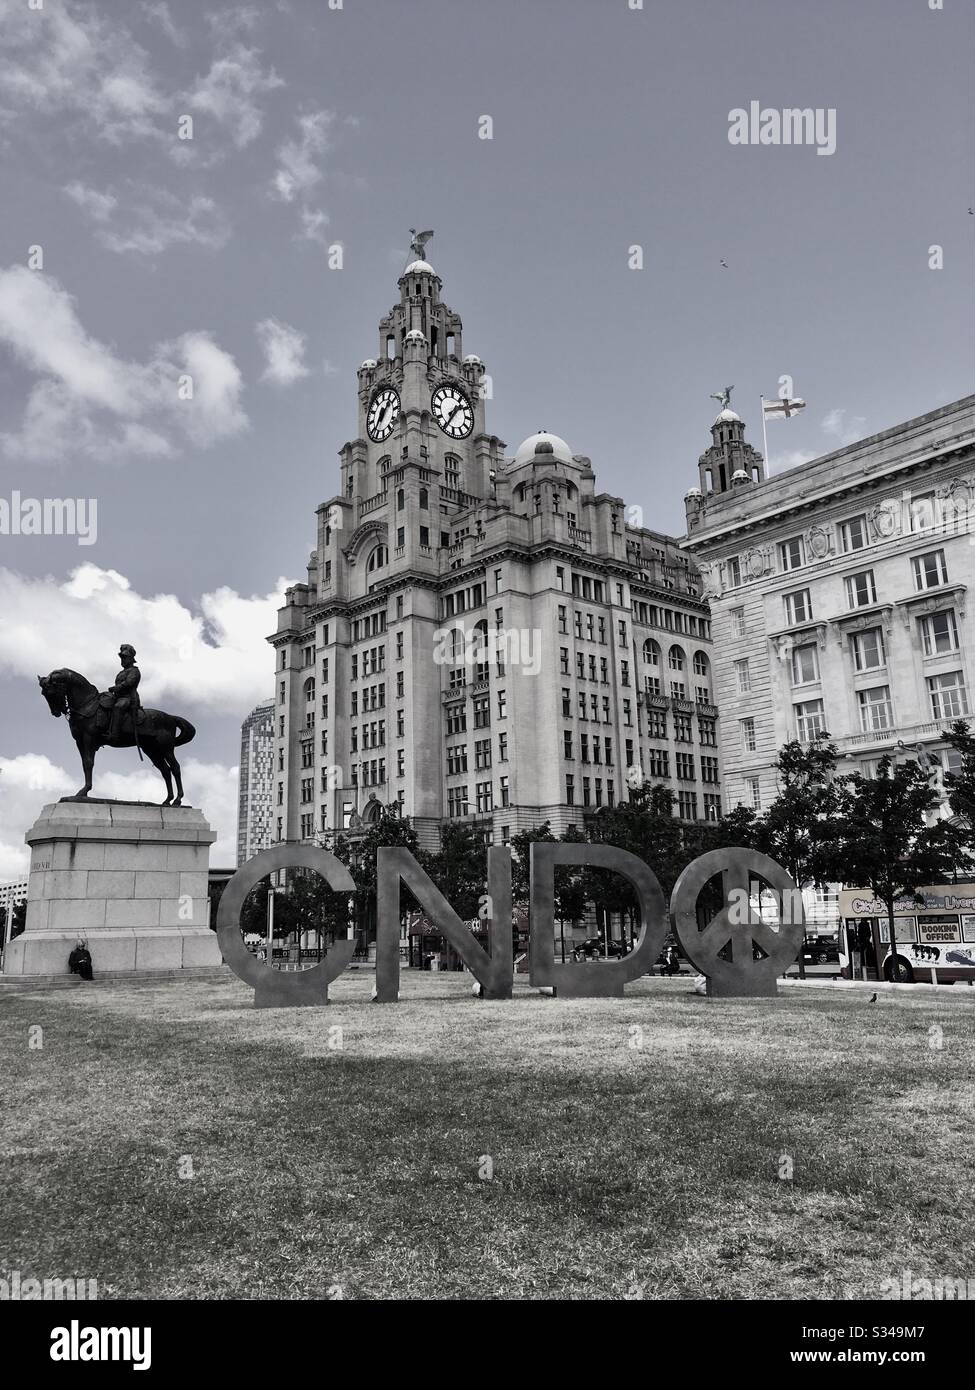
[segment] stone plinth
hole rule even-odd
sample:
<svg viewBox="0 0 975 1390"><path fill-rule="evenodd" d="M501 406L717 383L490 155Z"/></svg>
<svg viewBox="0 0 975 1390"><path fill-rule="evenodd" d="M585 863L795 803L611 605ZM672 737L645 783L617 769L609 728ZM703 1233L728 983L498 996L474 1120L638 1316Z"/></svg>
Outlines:
<svg viewBox="0 0 975 1390"><path fill-rule="evenodd" d="M152 971L222 963L216 936L207 926L209 850L216 837L201 811L192 808L93 800L85 802L63 801L45 806L25 838L32 850L25 931L5 948L3 974L17 976L68 973L67 957L80 937L87 940L96 977L100 971Z"/></svg>

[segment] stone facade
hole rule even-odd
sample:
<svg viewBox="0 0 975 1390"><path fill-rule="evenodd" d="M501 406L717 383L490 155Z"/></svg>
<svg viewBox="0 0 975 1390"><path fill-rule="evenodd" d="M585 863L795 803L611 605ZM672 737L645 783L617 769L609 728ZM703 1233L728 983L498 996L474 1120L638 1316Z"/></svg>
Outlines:
<svg viewBox="0 0 975 1390"><path fill-rule="evenodd" d="M670 537L643 527L641 510L597 489L593 465L554 434L529 437L511 457L486 423L491 381L480 358L461 352L461 319L440 301L441 279L427 262L416 262L399 280L400 301L380 323L380 357L363 362L358 375L359 436L341 449L341 493L318 507L318 543L308 562L307 582L289 589L272 642L276 653L273 840L323 840L392 804L411 817L426 848L434 848L445 819L475 820L495 845L547 819L558 834L623 797L639 775L672 785L688 818L718 813L720 791L709 616L693 560Z"/></svg>
<svg viewBox="0 0 975 1390"><path fill-rule="evenodd" d="M274 748L274 699L260 703L242 722L239 773L237 859L238 867L271 843Z"/></svg>
<svg viewBox="0 0 975 1390"><path fill-rule="evenodd" d="M712 451L700 482L686 497L688 534L684 547L700 564L715 626L715 693L721 712L722 756L728 804L766 805L777 795L773 762L780 746L793 737L808 741L827 730L843 755L843 769L873 772L882 753L946 760L942 729L972 709L972 668L967 655L975 640L975 620L966 593L975 580L975 396L970 396L769 479L746 464L719 474ZM720 453L743 443L744 423L723 422Z"/></svg>
<svg viewBox="0 0 975 1390"><path fill-rule="evenodd" d="M45 806L25 838L32 849L25 932L6 946L3 969L6 975L66 974L69 951L81 937L88 941L95 971L167 970L221 964L215 934L207 928L209 847L217 837L199 810L131 803L63 801Z"/></svg>

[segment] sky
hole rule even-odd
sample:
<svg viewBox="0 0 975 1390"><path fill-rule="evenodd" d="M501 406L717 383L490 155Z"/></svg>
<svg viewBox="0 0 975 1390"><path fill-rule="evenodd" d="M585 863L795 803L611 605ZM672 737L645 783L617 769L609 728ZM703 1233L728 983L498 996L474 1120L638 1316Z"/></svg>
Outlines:
<svg viewBox="0 0 975 1390"><path fill-rule="evenodd" d="M83 499L81 534L0 534L0 881L27 869L23 835L45 802L78 789L81 769L66 726L50 717L35 678L65 664L109 686L121 640L138 647L144 703L187 715L199 730L183 759L188 802L203 807L220 835L211 862L233 863L240 719L273 689L271 633L284 584L303 578L317 505L338 490L338 448L356 432L356 367L377 352L377 322L396 301L412 226L436 231L427 253L443 280L443 298L464 320L464 350L482 356L494 385L487 426L513 449L538 428L556 432L593 461L599 487L643 508L645 525L677 534L717 405L709 397L731 383L750 441L762 450L760 400L784 389L808 402L798 418L768 425L771 471L791 467L972 392L975 5L951 0L485 0L267 0L260 5L205 5L196 0L0 0L0 521L15 499ZM731 143L732 111L821 110L823 139L817 144ZM127 751L103 750L96 765L95 794L157 799L158 783Z"/></svg>

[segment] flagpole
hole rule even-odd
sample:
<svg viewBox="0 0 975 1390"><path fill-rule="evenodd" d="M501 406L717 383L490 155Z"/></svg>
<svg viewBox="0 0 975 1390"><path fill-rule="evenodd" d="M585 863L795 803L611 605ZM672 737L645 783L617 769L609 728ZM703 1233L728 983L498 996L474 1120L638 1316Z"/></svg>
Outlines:
<svg viewBox="0 0 975 1390"><path fill-rule="evenodd" d="M770 476L770 467L768 455L766 415L764 407L766 402L763 394L760 396L763 430L763 443L766 477Z"/></svg>

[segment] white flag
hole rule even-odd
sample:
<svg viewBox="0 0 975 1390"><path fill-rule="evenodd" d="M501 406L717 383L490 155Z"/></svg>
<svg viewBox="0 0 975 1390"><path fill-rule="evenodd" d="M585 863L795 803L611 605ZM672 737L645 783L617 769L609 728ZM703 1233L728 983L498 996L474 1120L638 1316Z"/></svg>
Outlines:
<svg viewBox="0 0 975 1390"><path fill-rule="evenodd" d="M806 402L800 398L791 399L787 397L774 400L766 400L763 396L763 411L766 418L789 418L805 408Z"/></svg>

